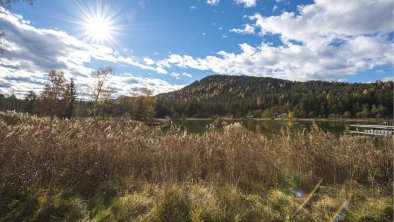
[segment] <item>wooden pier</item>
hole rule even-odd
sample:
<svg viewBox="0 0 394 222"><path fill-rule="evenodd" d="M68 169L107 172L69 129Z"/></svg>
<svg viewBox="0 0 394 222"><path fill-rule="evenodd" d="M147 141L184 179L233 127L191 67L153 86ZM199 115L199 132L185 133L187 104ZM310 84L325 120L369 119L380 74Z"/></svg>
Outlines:
<svg viewBox="0 0 394 222"><path fill-rule="evenodd" d="M349 133L353 134L362 135L381 136L387 136L394 135L394 126L386 125L366 125L358 124L356 125L350 125L350 129L351 128Z"/></svg>

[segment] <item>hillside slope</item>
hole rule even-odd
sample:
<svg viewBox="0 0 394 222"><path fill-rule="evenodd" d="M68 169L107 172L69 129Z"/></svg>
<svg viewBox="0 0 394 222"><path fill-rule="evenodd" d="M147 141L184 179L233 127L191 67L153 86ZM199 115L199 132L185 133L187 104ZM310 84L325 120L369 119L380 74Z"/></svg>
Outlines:
<svg viewBox="0 0 394 222"><path fill-rule="evenodd" d="M157 95L157 105L156 109L158 117L171 116L198 117L228 116L237 117L255 116L253 117L271 117L276 113L290 113L295 117L390 117L393 113L393 82L359 83L348 83L317 81L298 82L264 77L234 76L213 75L195 82L177 91L164 94Z"/></svg>

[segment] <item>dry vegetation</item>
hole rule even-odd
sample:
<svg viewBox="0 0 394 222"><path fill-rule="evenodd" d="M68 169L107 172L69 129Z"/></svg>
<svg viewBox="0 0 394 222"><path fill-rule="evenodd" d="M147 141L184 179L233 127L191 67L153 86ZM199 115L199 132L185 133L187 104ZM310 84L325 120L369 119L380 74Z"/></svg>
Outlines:
<svg viewBox="0 0 394 222"><path fill-rule="evenodd" d="M238 124L227 125L223 130L210 129L201 136L174 129L164 133L138 122L126 119L83 119L65 120L41 118L10 112L0 114L0 221L234 221L287 221L301 201L290 190L295 189L307 193L321 177L324 181L320 193L300 215L297 221L327 221L334 216L336 209L351 196L349 211L345 213L343 221L392 221L393 141L392 137L380 138L362 138L343 135L339 138L316 128L310 132L289 133L285 132L269 139L249 131Z"/></svg>

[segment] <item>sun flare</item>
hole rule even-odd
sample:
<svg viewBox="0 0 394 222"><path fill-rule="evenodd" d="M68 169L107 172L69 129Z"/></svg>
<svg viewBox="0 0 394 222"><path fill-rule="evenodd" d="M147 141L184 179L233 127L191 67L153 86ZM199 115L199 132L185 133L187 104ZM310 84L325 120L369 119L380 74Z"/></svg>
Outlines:
<svg viewBox="0 0 394 222"><path fill-rule="evenodd" d="M91 17L86 20L85 28L86 36L91 40L94 42L105 42L109 40L113 34L113 29L111 23L108 19L97 16L93 17Z"/></svg>
<svg viewBox="0 0 394 222"><path fill-rule="evenodd" d="M122 31L122 27L119 23L119 18L117 17L118 11L113 9L109 4L104 4L104 2L98 1L94 4L84 4L87 2L77 1L81 12L79 17L79 21L76 21L80 30L79 36L84 40L90 43L109 45L114 45L118 36Z"/></svg>

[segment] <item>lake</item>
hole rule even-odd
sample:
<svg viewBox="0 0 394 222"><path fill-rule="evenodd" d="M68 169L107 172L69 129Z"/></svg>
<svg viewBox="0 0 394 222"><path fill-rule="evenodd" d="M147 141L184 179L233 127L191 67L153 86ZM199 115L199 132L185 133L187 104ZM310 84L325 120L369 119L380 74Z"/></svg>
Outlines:
<svg viewBox="0 0 394 222"><path fill-rule="evenodd" d="M254 132L259 132L267 136L271 136L280 133L282 129L288 129L292 131L305 130L310 130L312 127L313 121L307 120L261 120L248 119L244 120L220 120L223 121L227 124L239 122L245 127L250 130ZM319 128L323 130L334 134L339 135L343 133L349 129L349 125L356 124L375 124L379 122L341 121L342 120L334 121L327 121L317 120L315 121ZM172 122L172 125L186 130L191 133L202 133L206 131L209 126L215 122L214 120L178 120ZM216 124L220 127L221 124Z"/></svg>

